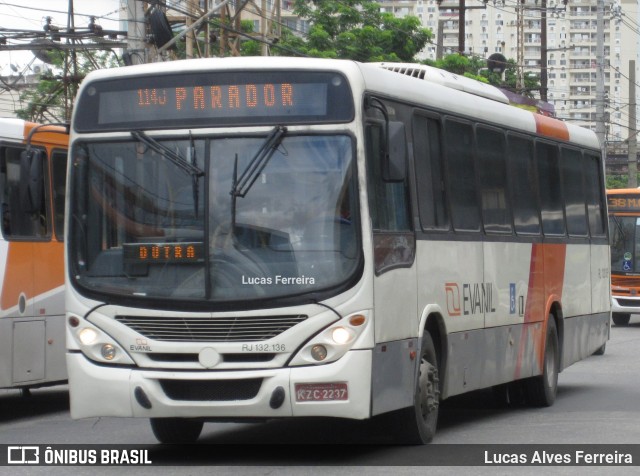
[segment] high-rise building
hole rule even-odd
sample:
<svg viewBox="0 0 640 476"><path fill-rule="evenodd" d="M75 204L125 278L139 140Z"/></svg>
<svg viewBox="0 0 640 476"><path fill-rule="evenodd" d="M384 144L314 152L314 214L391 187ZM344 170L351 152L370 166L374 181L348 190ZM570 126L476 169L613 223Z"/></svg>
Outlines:
<svg viewBox="0 0 640 476"><path fill-rule="evenodd" d="M558 117L595 130L596 116L596 40L597 0L569 0L566 4L561 0L525 0L520 10L518 0L464 0L464 54L487 58L494 53L499 53L521 65L523 74L540 74L546 66L547 78L547 101L552 103ZM640 31L638 0L604 0L604 65L606 140L611 143L623 141L629 136L629 62L638 58ZM439 54L459 52L459 0L380 0L381 10L400 16L413 15L420 18L424 26L430 28L434 34L432 42L422 53L423 58L436 59ZM546 12L546 65L542 65L543 31L543 12ZM541 91L532 91L539 99Z"/></svg>

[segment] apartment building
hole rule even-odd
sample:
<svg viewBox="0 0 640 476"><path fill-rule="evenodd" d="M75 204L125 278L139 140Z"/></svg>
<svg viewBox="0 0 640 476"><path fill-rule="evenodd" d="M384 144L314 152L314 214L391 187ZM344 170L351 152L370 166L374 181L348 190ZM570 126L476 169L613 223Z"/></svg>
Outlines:
<svg viewBox="0 0 640 476"><path fill-rule="evenodd" d="M579 125L595 129L597 0L569 0L566 4L561 0L546 0L548 102L553 104L558 117ZM486 58L494 53L502 53L507 59L521 60L525 73L541 74L542 66L542 0L526 0L518 13L518 0L466 0L464 16L464 54ZM637 0L604 0L604 74L606 105L607 141L613 143L623 141L628 137L629 99L629 61L638 59L640 32ZM424 26L430 28L434 34L433 42L421 53L424 58L436 59L438 55L456 52L459 48L459 0L381 0L381 9L399 16L414 15L421 19ZM521 20L522 34L518 25Z"/></svg>

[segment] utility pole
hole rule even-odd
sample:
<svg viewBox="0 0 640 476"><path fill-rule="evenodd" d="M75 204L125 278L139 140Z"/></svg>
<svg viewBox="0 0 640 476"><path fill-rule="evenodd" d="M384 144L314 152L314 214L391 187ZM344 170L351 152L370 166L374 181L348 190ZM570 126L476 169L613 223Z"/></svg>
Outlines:
<svg viewBox="0 0 640 476"><path fill-rule="evenodd" d="M516 85L517 92L522 92L524 89L524 0L519 0L516 7L517 19L517 51L516 64L517 68Z"/></svg>
<svg viewBox="0 0 640 476"><path fill-rule="evenodd" d="M637 188L637 135L636 112L636 86L635 81L636 75L635 60L629 60L629 128L628 151L628 188Z"/></svg>
<svg viewBox="0 0 640 476"><path fill-rule="evenodd" d="M443 0L436 0L439 9L458 9L458 52L461 56L465 54L465 43L466 35L465 14L466 10L475 9L486 9L487 0L482 0L483 4L482 6L465 6L465 0L459 0L457 7L449 6L442 6ZM440 42L440 35L439 40Z"/></svg>
<svg viewBox="0 0 640 476"><path fill-rule="evenodd" d="M436 55L436 59L438 60L442 59L443 55L443 51L444 37L443 39L444 31L444 26L445 20L439 18L438 23L437 40Z"/></svg>
<svg viewBox="0 0 640 476"><path fill-rule="evenodd" d="M466 27L465 20L466 22L465 16L466 18L465 10L466 12L465 0L459 0L459 20L458 43L458 48L459 54L464 55L465 53L465 45Z"/></svg>
<svg viewBox="0 0 640 476"><path fill-rule="evenodd" d="M127 0L127 10L128 14L127 23L127 42L128 46L125 52L125 54L131 64L140 64L144 63L148 60L146 52L146 46L145 39L146 35L145 26L144 7L142 2L134 0Z"/></svg>
<svg viewBox="0 0 640 476"><path fill-rule="evenodd" d="M547 0L541 0L541 65L540 82L541 86L540 93L540 97L541 101L547 102L548 83L547 64L547 54L548 50L547 41Z"/></svg>
<svg viewBox="0 0 640 476"><path fill-rule="evenodd" d="M604 75L604 0L597 0L596 40L596 119L596 134L598 138L603 155L606 160L605 127L605 98Z"/></svg>

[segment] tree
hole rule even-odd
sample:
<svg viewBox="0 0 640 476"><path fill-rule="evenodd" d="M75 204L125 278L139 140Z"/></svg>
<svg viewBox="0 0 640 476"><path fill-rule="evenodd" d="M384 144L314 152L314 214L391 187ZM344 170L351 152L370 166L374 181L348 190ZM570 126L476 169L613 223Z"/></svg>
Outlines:
<svg viewBox="0 0 640 476"><path fill-rule="evenodd" d="M513 59L507 60L504 81L499 73L488 70L486 66L486 60L476 57L469 57L458 54L451 54L437 61L425 60L424 63L450 72L472 78L498 87L507 89L522 95L529 97L533 97L533 92L540 89L540 79L539 75L526 75L524 78L524 90L520 90L516 87L517 81L517 64Z"/></svg>
<svg viewBox="0 0 640 476"><path fill-rule="evenodd" d="M65 71L65 59L63 55L52 57L51 70L46 71L41 74L36 88L24 90L20 95L20 102L27 105L15 111L17 117L31 121L44 123L55 122L70 122L71 108L77 88L80 82L89 71L96 69L108 68L117 66L117 62L114 58L112 52L105 51L99 52L77 51L75 65L72 71Z"/></svg>
<svg viewBox="0 0 640 476"><path fill-rule="evenodd" d="M304 55L316 57L350 59L365 62L377 61L406 62L414 61L415 56L432 37L431 30L422 28L419 18L410 16L399 19L388 13L381 13L379 4L370 0L294 0L294 13L302 19L308 21L310 26L307 34L302 37L293 33L285 31L279 43L283 48L272 48L272 54L291 55L292 50Z"/></svg>

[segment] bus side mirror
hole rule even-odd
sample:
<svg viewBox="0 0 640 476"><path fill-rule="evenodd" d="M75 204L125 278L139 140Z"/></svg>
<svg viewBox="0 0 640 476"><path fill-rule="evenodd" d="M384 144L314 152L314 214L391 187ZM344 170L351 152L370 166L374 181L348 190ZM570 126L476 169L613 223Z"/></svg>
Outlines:
<svg viewBox="0 0 640 476"><path fill-rule="evenodd" d="M22 210L27 213L35 213L40 210L43 197L43 152L39 150L24 150L20 156L20 200Z"/></svg>
<svg viewBox="0 0 640 476"><path fill-rule="evenodd" d="M388 131L386 139L387 154L384 157L382 167L382 179L386 182L401 182L405 180L406 175L407 148L404 124L402 122L390 121L388 124Z"/></svg>

